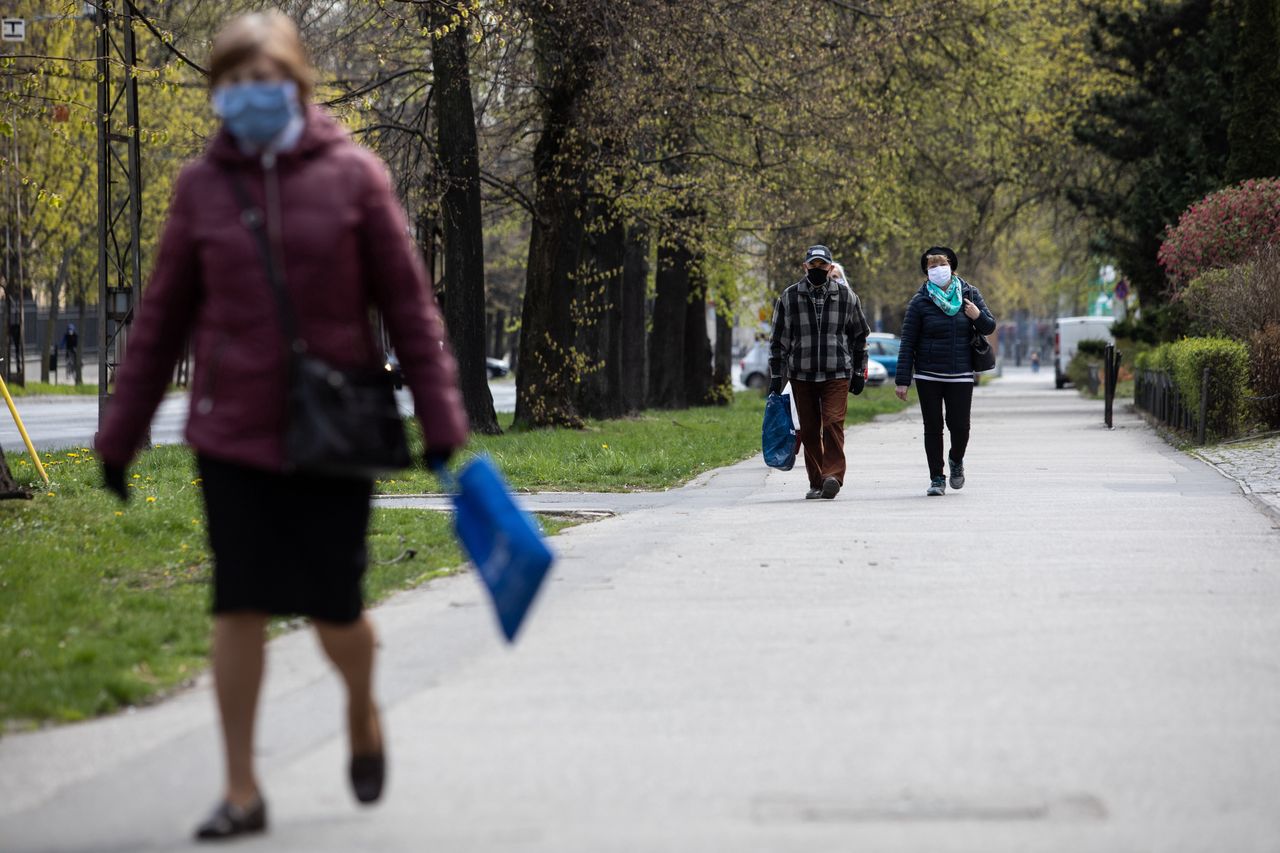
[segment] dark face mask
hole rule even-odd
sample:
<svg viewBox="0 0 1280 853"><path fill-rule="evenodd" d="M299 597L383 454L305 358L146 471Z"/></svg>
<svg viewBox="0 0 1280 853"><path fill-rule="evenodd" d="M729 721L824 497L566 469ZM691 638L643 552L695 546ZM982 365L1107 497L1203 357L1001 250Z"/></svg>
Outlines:
<svg viewBox="0 0 1280 853"><path fill-rule="evenodd" d="M820 268L809 268L806 275L808 282L817 286L824 285L828 279L828 270Z"/></svg>

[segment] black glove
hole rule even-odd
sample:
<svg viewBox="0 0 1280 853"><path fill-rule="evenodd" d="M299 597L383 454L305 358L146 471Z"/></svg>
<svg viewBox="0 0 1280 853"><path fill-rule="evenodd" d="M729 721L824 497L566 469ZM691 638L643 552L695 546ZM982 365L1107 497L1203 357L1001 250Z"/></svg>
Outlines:
<svg viewBox="0 0 1280 853"><path fill-rule="evenodd" d="M104 487L113 493L123 502L130 500L126 484L126 468L103 463L102 465L103 483Z"/></svg>
<svg viewBox="0 0 1280 853"><path fill-rule="evenodd" d="M862 373L855 373L850 379L850 391L853 395L857 395L861 394L865 386L865 375Z"/></svg>
<svg viewBox="0 0 1280 853"><path fill-rule="evenodd" d="M769 389L769 394L773 395L777 395L781 393L785 381L780 377L773 377L770 382Z"/></svg>
<svg viewBox="0 0 1280 853"><path fill-rule="evenodd" d="M424 454L424 461L428 470L434 473L443 470L451 458L454 452L451 448L442 450L427 450Z"/></svg>

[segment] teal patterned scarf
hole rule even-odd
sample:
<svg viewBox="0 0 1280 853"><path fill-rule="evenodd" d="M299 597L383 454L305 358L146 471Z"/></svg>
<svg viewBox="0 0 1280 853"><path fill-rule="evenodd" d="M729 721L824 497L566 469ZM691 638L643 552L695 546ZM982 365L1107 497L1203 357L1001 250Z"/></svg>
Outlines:
<svg viewBox="0 0 1280 853"><path fill-rule="evenodd" d="M948 289L944 291L930 281L926 281L928 295L937 306L948 316L953 316L958 313L963 304L962 291L958 278L953 275L948 285Z"/></svg>

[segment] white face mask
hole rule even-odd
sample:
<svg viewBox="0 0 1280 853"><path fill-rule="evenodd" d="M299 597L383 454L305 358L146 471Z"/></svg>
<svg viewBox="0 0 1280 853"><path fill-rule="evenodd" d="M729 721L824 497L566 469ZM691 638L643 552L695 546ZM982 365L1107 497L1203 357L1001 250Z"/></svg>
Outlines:
<svg viewBox="0 0 1280 853"><path fill-rule="evenodd" d="M944 286L950 282L952 274L951 267L945 264L928 269L928 277L931 282L940 287Z"/></svg>

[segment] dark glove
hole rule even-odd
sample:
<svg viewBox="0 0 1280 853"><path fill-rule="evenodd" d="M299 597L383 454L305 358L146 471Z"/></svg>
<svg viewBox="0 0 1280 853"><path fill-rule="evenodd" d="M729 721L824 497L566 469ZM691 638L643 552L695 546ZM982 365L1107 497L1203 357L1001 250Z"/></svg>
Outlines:
<svg viewBox="0 0 1280 853"><path fill-rule="evenodd" d="M850 379L850 392L854 395L860 395L864 389L866 380L865 373L855 373Z"/></svg>
<svg viewBox="0 0 1280 853"><path fill-rule="evenodd" d="M434 473L437 473L445 468L454 453L453 449L446 449L442 450L427 450L424 454L424 461L428 470Z"/></svg>
<svg viewBox="0 0 1280 853"><path fill-rule="evenodd" d="M781 393L785 381L780 377L773 377L770 382L769 389L769 394L773 395L777 395Z"/></svg>
<svg viewBox="0 0 1280 853"><path fill-rule="evenodd" d="M126 484L126 468L103 463L102 468L104 487L113 493L123 502L127 502L130 498Z"/></svg>

